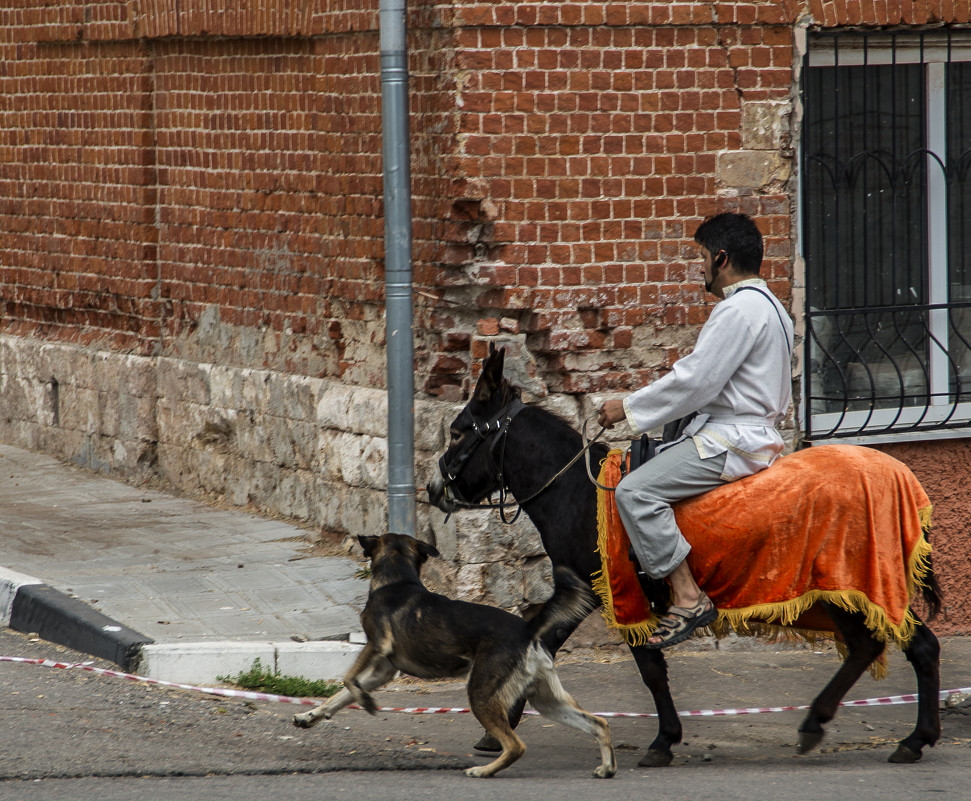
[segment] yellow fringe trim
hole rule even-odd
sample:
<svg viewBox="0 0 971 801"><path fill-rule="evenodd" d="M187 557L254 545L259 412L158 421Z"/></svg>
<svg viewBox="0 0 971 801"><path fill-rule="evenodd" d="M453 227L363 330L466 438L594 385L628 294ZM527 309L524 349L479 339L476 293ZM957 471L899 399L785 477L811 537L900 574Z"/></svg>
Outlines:
<svg viewBox="0 0 971 801"><path fill-rule="evenodd" d="M792 623L817 603L826 602L846 610L864 615L865 624L877 639L883 642L893 642L902 648L908 645L919 622L908 608L901 625L891 622L882 608L871 602L863 592L853 590L841 591L814 590L789 601L753 605L739 609L719 610L719 617L710 627L715 636L724 637L733 631L741 636L781 636L790 641L807 641L811 643L834 640L834 633L792 627ZM652 613L649 619L630 625L616 623L611 591L608 578L601 569L593 577L593 588L603 603L602 614L608 627L620 633L626 642L635 646L645 644L658 625L659 619ZM907 581L908 598L913 598L918 588L924 587L930 569L929 558L933 548L925 537L916 544L909 558ZM605 493L598 489L598 537L597 552L602 556L606 552L608 532ZM871 665L870 671L877 680L886 676L886 660L882 657ZM920 525L926 533L930 527L932 506L919 509ZM835 646L844 659L847 651L838 640Z"/></svg>

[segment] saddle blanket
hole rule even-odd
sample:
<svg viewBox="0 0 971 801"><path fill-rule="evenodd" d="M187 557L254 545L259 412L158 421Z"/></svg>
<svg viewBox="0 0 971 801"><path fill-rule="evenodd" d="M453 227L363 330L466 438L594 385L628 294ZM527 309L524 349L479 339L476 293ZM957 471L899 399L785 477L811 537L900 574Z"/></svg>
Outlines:
<svg viewBox="0 0 971 801"><path fill-rule="evenodd" d="M859 446L829 445L809 448L778 459L769 469L673 505L678 525L692 548L687 560L695 578L719 609L719 618L711 628L718 635L734 630L743 636L779 632L780 626L810 639L817 633L832 634L833 624L818 603L827 602L865 614L867 627L880 639L906 645L918 623L908 606L928 571L931 548L924 535L930 523L931 503L915 476L903 463L877 450ZM614 493L598 489L599 543L602 568L593 585L603 601L606 623L635 645L645 642L657 625L628 555L629 543L614 502ZM602 465L599 482L612 488L619 482L622 451L612 450Z"/></svg>

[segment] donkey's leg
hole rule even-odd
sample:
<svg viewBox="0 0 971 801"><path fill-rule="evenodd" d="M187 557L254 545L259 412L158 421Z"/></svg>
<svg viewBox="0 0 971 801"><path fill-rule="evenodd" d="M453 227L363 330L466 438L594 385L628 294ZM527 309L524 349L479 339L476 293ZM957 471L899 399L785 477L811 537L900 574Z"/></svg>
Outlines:
<svg viewBox="0 0 971 801"><path fill-rule="evenodd" d="M809 752L821 742L825 733L822 725L833 719L843 698L868 667L885 650L885 644L874 637L865 624L863 615L827 604L826 609L843 638L848 651L848 656L835 675L811 704L810 710L799 729L799 740L796 753L803 754Z"/></svg>
<svg viewBox="0 0 971 801"><path fill-rule="evenodd" d="M667 667L663 653L659 650L635 646L629 646L644 682L652 694L658 716L659 728L658 733L645 755L637 764L643 767L663 767L669 765L673 759L672 746L682 741L682 726L670 692Z"/></svg>
<svg viewBox="0 0 971 801"><path fill-rule="evenodd" d="M920 760L922 756L922 750L925 745L933 746L940 737L941 729L939 706L940 683L939 670L940 647L938 638L920 621L910 642L904 650L905 655L915 671L918 689L918 716L915 730L899 744L897 750L888 758L891 763L911 763Z"/></svg>

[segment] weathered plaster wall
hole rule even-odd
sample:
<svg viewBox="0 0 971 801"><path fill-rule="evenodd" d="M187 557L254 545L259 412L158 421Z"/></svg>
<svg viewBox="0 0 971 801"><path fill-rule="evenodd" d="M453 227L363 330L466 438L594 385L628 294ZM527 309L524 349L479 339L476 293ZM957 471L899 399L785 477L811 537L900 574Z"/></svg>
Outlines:
<svg viewBox="0 0 971 801"><path fill-rule="evenodd" d="M915 442L876 446L881 450L907 464L924 486L934 507L931 541L934 546L933 564L941 586L943 601L942 615L932 626L939 633L967 633L971 627L971 613L968 602L971 597L971 496L971 439Z"/></svg>

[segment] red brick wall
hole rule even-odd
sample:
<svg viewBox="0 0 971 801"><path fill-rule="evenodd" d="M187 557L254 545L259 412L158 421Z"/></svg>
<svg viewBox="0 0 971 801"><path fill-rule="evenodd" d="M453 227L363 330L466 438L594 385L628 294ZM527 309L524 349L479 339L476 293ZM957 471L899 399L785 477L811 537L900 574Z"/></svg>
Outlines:
<svg viewBox="0 0 971 801"><path fill-rule="evenodd" d="M144 156L152 138L145 100L149 80L139 48L102 43L79 45L16 43L9 41L19 32L4 26L0 66L0 244L3 321L6 331L86 342L97 339L117 348L142 347L159 335L159 308L151 296L155 283L152 259L155 183L153 169Z"/></svg>
<svg viewBox="0 0 971 801"><path fill-rule="evenodd" d="M0 254L0 330L130 350L223 361L381 385L383 276L377 4L369 0L65 1L7 0L0 4ZM522 333L549 391L570 392L623 388L655 377L678 357L707 313L690 234L704 216L730 207L756 215L767 238L767 277L784 300L789 294L791 196L785 174L760 185L725 184L720 157L744 149L744 104L788 103L792 88L792 22L806 12L823 25L962 21L969 4L934 2L450 2L415 0L410 5L416 298L419 390L449 398L460 397L474 371L471 336L484 316ZM665 334L632 365L629 348L652 331ZM198 334L215 315L223 333L215 347Z"/></svg>
<svg viewBox="0 0 971 801"><path fill-rule="evenodd" d="M30 3L8 0L0 5L0 295L0 330L150 354L158 353L320 376L342 377L365 386L384 384L383 362L374 356L383 343L383 229L377 5L363 0L298 4L268 0L243 4L227 2ZM433 260L426 240L436 234L445 172L439 163L449 150L450 115L442 109L449 52L421 22L418 6L414 80L416 224L419 254ZM206 340L198 330L213 321L213 311L223 336Z"/></svg>
<svg viewBox="0 0 971 801"><path fill-rule="evenodd" d="M728 188L718 180L718 154L741 148L741 102L788 101L792 87L792 32L771 4L632 3L518 4L482 3L456 6L456 70L468 70L459 90L459 144L454 159L456 173L467 179L465 196L457 203L471 218L467 225L454 225L438 283L465 285L464 295L486 316L514 318L552 391L573 392L625 388L654 378L683 352L677 341L632 364L629 350L635 330L698 326L708 316L691 234L704 217L729 207L757 216L767 240L766 274L781 297L789 298L790 206L785 186ZM457 330L469 330L468 320L458 320ZM425 386L433 392L440 375Z"/></svg>

